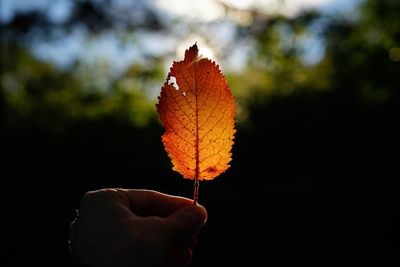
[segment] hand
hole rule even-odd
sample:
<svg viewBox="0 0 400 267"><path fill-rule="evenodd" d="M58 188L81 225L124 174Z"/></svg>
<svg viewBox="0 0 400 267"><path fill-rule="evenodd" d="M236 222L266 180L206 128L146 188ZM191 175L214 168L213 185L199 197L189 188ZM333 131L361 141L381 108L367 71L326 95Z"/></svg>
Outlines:
<svg viewBox="0 0 400 267"><path fill-rule="evenodd" d="M196 244L196 237L207 219L207 214L205 208L199 205L194 205L192 200L180 197L163 194L155 191L127 189L105 189L86 193L80 203L79 216L70 226L70 243L74 261L79 264L91 266L181 266L189 264L192 259L192 250Z"/></svg>

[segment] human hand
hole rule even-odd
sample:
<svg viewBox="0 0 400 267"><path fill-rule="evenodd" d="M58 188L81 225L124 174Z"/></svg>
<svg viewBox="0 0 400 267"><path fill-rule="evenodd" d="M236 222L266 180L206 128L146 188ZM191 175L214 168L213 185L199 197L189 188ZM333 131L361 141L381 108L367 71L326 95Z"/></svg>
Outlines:
<svg viewBox="0 0 400 267"><path fill-rule="evenodd" d="M185 198L163 194L155 191L128 189L103 189L86 193L80 202L79 215L70 225L70 242L73 258L76 263L86 266L116 266L120 267L127 266L186 266L192 261L192 250L196 244L196 238L207 219L207 213L204 207L198 205L194 205L192 200Z"/></svg>

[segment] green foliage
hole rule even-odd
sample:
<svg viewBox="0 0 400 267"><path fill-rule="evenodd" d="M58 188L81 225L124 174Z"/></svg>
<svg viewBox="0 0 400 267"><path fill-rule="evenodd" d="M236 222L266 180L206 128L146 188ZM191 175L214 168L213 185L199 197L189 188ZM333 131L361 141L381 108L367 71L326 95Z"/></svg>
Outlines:
<svg viewBox="0 0 400 267"><path fill-rule="evenodd" d="M115 117L131 123L139 127L145 127L154 117L155 111L154 102L150 101L143 88L154 82L155 77L160 77L160 68L156 67L152 70L143 69L139 66L134 66L116 79L110 80L109 86L111 90L103 91L90 74L90 70L82 71L62 71L47 63L39 61L32 56L25 48L3 44L2 49L4 56L2 61L3 67L0 76L5 102L8 122L16 127L22 121L27 120L39 126L50 129L60 129L68 122L80 120L95 120L105 117Z"/></svg>

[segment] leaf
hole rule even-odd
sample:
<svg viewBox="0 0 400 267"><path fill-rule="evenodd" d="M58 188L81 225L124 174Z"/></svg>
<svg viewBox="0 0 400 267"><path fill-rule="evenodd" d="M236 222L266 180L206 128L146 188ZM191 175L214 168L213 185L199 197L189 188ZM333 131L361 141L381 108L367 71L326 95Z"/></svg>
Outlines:
<svg viewBox="0 0 400 267"><path fill-rule="evenodd" d="M173 163L173 170L178 171L185 178L199 180L211 180L229 168L228 164L231 160L231 150L235 133L234 124L235 107L233 96L225 78L216 63L198 55L197 43L185 51L184 61L174 62L162 88L157 107L158 113L165 130L162 140L166 150Z"/></svg>

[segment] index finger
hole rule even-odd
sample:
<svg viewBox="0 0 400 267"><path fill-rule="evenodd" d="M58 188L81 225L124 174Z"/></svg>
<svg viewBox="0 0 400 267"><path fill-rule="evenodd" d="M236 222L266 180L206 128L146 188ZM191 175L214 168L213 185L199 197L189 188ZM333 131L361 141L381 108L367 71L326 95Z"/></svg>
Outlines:
<svg viewBox="0 0 400 267"><path fill-rule="evenodd" d="M193 200L186 198L178 196L170 195L151 190L141 189L120 189L116 192L129 202L130 208L134 213L140 216L155 216L166 217L178 210L185 207L193 204Z"/></svg>

